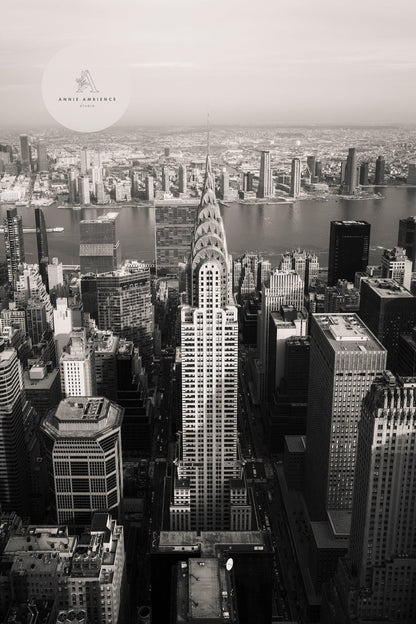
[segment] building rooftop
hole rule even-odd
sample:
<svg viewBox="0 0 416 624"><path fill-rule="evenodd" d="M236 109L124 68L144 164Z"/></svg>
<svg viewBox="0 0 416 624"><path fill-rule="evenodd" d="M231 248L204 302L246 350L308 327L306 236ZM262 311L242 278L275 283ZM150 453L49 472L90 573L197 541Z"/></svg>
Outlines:
<svg viewBox="0 0 416 624"><path fill-rule="evenodd" d="M246 531L242 532L222 531L203 531L199 533L195 531L161 531L159 535L159 541L157 549L160 552L192 552L199 551L202 556L214 556L224 548L230 551L247 551L270 552L271 548L270 541L267 535L259 531Z"/></svg>
<svg viewBox="0 0 416 624"><path fill-rule="evenodd" d="M349 537L341 536L343 537L336 537L333 532L329 521L310 522L311 529L318 549L323 549L327 550L332 549L338 550L339 549L348 549Z"/></svg>
<svg viewBox="0 0 416 624"><path fill-rule="evenodd" d="M349 313L340 313L328 314L319 313L311 315L325 336L332 349L336 352L341 351L359 351L363 352L376 351L385 351L385 349L375 336L373 335L357 314Z"/></svg>
<svg viewBox="0 0 416 624"><path fill-rule="evenodd" d="M31 377L29 370L24 370L24 385L26 390L47 390L51 388L59 374L59 369L55 367L51 372L47 373L42 377L36 378Z"/></svg>
<svg viewBox="0 0 416 624"><path fill-rule="evenodd" d="M367 222L363 220L341 220L337 221L333 221L330 223L334 223L338 225L343 225L347 226L354 225L365 225L365 226L369 225L368 222Z"/></svg>
<svg viewBox="0 0 416 624"><path fill-rule="evenodd" d="M351 512L346 511L342 510L337 510L327 510L327 514L331 527L333 533L335 537L344 537L348 538L350 534L351 520Z"/></svg>
<svg viewBox="0 0 416 624"><path fill-rule="evenodd" d="M0 366L3 364L7 364L13 357L16 353L15 349L5 349L2 351L0 351Z"/></svg>
<svg viewBox="0 0 416 624"><path fill-rule="evenodd" d="M414 298L411 292L409 291L394 280L390 279L371 278L365 279L361 280L366 283L370 287L382 298Z"/></svg>
<svg viewBox="0 0 416 624"><path fill-rule="evenodd" d="M81 219L80 224L91 223L103 223L111 221L115 221L119 214L119 213L114 211L100 216L95 219L90 219L82 220Z"/></svg>
<svg viewBox="0 0 416 624"><path fill-rule="evenodd" d="M42 429L54 437L94 437L98 434L102 434L107 429L116 429L121 426L124 412L123 408L104 397L81 397L77 396L64 398L56 408L50 411L42 422Z"/></svg>
<svg viewBox="0 0 416 624"><path fill-rule="evenodd" d="M306 445L305 436L291 435L285 435L285 442L289 452L294 453L305 453L306 449Z"/></svg>
<svg viewBox="0 0 416 624"><path fill-rule="evenodd" d="M70 556L74 550L77 540L75 536L69 536L66 527L62 526L42 526L30 525L19 534L16 534L10 537L5 547L4 552L5 555L12 555L18 553L30 552L34 554L58 552Z"/></svg>

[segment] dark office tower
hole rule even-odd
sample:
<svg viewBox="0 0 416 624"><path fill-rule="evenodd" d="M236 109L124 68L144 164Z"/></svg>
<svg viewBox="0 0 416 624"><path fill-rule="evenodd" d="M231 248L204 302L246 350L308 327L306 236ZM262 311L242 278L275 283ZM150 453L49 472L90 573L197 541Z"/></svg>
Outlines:
<svg viewBox="0 0 416 624"><path fill-rule="evenodd" d="M354 283L355 275L356 272L365 271L368 264L370 237L370 224L365 221L331 221L328 267L328 285L332 286L336 284L340 278Z"/></svg>
<svg viewBox="0 0 416 624"><path fill-rule="evenodd" d="M24 371L24 386L27 399L35 409L40 419L43 418L49 410L57 406L61 399L61 389L59 369L57 368L50 369L50 367L41 362L37 362L28 369Z"/></svg>
<svg viewBox="0 0 416 624"><path fill-rule="evenodd" d="M353 496L353 484L357 437L357 424L360 418L362 401L376 375L386 368L386 350L359 318L356 314L312 314L311 326L310 369L307 422L306 481L305 495L312 520L322 521L327 519L327 515L336 512L351 512Z"/></svg>
<svg viewBox="0 0 416 624"><path fill-rule="evenodd" d="M131 260L125 262L120 269L94 276L88 275L82 278L81 283L82 296L84 301L84 290L88 295L88 301L84 302L84 310L92 314L96 313L96 319L99 330L110 330L121 337L131 341L139 348L143 363L147 371L151 369L153 353L153 334L154 326L150 284L150 272L148 267L136 261Z"/></svg>
<svg viewBox="0 0 416 624"><path fill-rule="evenodd" d="M315 175L318 181L322 178L322 165L321 161L317 160L315 164Z"/></svg>
<svg viewBox="0 0 416 624"><path fill-rule="evenodd" d="M18 274L18 268L20 264L25 262L23 231L22 218L17 212L17 208L9 208L6 213L6 217L3 221L4 230L5 248L8 275L8 279L10 283L14 282Z"/></svg>
<svg viewBox="0 0 416 624"><path fill-rule="evenodd" d="M368 179L369 163L367 162L363 162L360 166L360 185L368 185Z"/></svg>
<svg viewBox="0 0 416 624"><path fill-rule="evenodd" d="M48 291L48 268L47 270L49 259L48 244L45 219L41 208L35 208L35 215L36 235L39 271L43 281Z"/></svg>
<svg viewBox="0 0 416 624"><path fill-rule="evenodd" d="M187 172L186 165L181 164L179 167L178 174L178 181L179 193L186 193L187 191Z"/></svg>
<svg viewBox="0 0 416 624"><path fill-rule="evenodd" d="M346 167L347 163L346 161L342 161L341 163L340 176L340 182L342 186L345 182L346 176Z"/></svg>
<svg viewBox="0 0 416 624"><path fill-rule="evenodd" d="M290 193L291 197L296 198L300 194L301 184L301 173L300 160L296 158L292 160L291 173L291 182Z"/></svg>
<svg viewBox="0 0 416 624"><path fill-rule="evenodd" d="M307 167L311 178L315 177L316 173L316 157L312 155L308 156L307 157Z"/></svg>
<svg viewBox="0 0 416 624"><path fill-rule="evenodd" d="M156 267L158 275L171 274L178 275L178 263L183 261L188 256L192 237L193 227L197 208L197 204L192 205L191 200L189 205L182 204L170 205L163 203L155 206L155 219Z"/></svg>
<svg viewBox="0 0 416 624"><path fill-rule="evenodd" d="M272 175L271 168L270 155L270 151L262 151L261 154L260 173L258 190L257 191L257 198L263 198L272 197L274 193Z"/></svg>
<svg viewBox="0 0 416 624"><path fill-rule="evenodd" d="M25 441L25 429L24 420L27 407L24 391L22 366L17 356L16 350L11 348L4 349L4 341L1 341L0 346L0 468L1 472L0 485L0 499L3 511L14 511L23 517L29 514L30 494L29 461L27 455L27 449Z"/></svg>
<svg viewBox="0 0 416 624"><path fill-rule="evenodd" d="M169 192L170 188L170 177L169 170L166 166L162 166L162 191L165 192Z"/></svg>
<svg viewBox="0 0 416 624"><path fill-rule="evenodd" d="M354 195L357 185L357 167L356 148L350 148L349 151L346 164L345 177L345 182L342 189L344 194L350 195Z"/></svg>
<svg viewBox="0 0 416 624"><path fill-rule="evenodd" d="M30 174L31 170L31 165L30 150L29 139L27 135L24 134L20 136L21 160L23 173Z"/></svg>
<svg viewBox="0 0 416 624"><path fill-rule="evenodd" d="M398 362L398 350L400 334L406 333L410 334L416 323L416 298L407 290L401 286L395 281L387 279L380 279L364 278L361 283L360 309L359 313L360 317L368 327L386 348L388 352L387 369L397 372Z"/></svg>
<svg viewBox="0 0 416 624"><path fill-rule="evenodd" d="M80 270L81 274L93 273L98 274L118 269L121 263L121 249L118 234L117 219L118 213L112 212L93 220L85 220L80 222Z"/></svg>
<svg viewBox="0 0 416 624"><path fill-rule="evenodd" d="M350 542L348 556L340 561L338 572L328 596L332 608L326 612L331 616L321 621L342 622L388 622L392 624L413 624L416 620L416 533L415 529L416 501L415 475L416 471L416 454L414 450L416 435L416 378L397 379L387 370L383 376L378 376L364 400L359 428Z"/></svg>
<svg viewBox="0 0 416 624"><path fill-rule="evenodd" d="M48 172L48 161L46 147L44 140L39 140L37 147L37 172Z"/></svg>
<svg viewBox="0 0 416 624"><path fill-rule="evenodd" d="M377 161L376 159L375 181L375 185L383 185L384 183L385 167L385 160L381 157L383 156L378 156Z"/></svg>
<svg viewBox="0 0 416 624"><path fill-rule="evenodd" d="M405 249L407 257L412 261L412 270L416 271L416 216L410 216L399 221L398 241L397 246Z"/></svg>
<svg viewBox="0 0 416 624"><path fill-rule="evenodd" d="M164 149L164 153L165 157L169 157L170 155L170 149L169 147L165 147Z"/></svg>

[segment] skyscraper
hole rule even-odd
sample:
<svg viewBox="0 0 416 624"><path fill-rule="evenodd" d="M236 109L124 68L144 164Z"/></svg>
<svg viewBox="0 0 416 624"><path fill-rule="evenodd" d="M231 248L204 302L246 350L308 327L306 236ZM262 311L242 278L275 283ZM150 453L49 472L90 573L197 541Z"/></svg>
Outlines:
<svg viewBox="0 0 416 624"><path fill-rule="evenodd" d="M118 216L118 212L111 212L92 220L84 220L80 221L80 270L81 274L96 273L94 274L102 273L118 269L121 263L121 248L118 233L117 220Z"/></svg>
<svg viewBox="0 0 416 624"><path fill-rule="evenodd" d="M350 512L352 507L354 470L355 466L358 421L360 417L362 400L376 375L384 370L386 362L386 350L359 318L356 314L313 314L311 322L310 374L307 421L306 482L305 492L311 520L326 520L327 512L342 511Z"/></svg>
<svg viewBox="0 0 416 624"><path fill-rule="evenodd" d="M392 279L396 281L401 285L408 290L410 290L412 273L412 265L411 261L406 254L405 249L398 247L391 249L385 249L381 257L382 277Z"/></svg>
<svg viewBox="0 0 416 624"><path fill-rule="evenodd" d="M162 168L162 191L167 192L171 191L170 190L170 174L169 170L165 164Z"/></svg>
<svg viewBox="0 0 416 624"><path fill-rule="evenodd" d="M197 205L193 205L190 200L189 205L181 204L171 205L164 203L155 205L155 220L156 266L158 275L169 274L174 274L178 275L178 263L183 262L189 253L193 230Z"/></svg>
<svg viewBox="0 0 416 624"><path fill-rule="evenodd" d="M35 210L35 215L36 235L39 271L43 281L48 291L48 270L47 268L49 260L48 244L45 219L41 208L37 207Z"/></svg>
<svg viewBox="0 0 416 624"><path fill-rule="evenodd" d="M7 265L8 279L11 284L16 280L18 273L18 268L20 264L25 262L25 258L23 232L22 217L17 214L17 208L9 208L6 213L6 217L3 221L6 258Z"/></svg>
<svg viewBox="0 0 416 624"><path fill-rule="evenodd" d="M122 520L123 473L122 464L121 431L123 408L103 397L89 396L67 397L61 401L56 409L49 412L41 423L41 431L45 438L46 458L48 466L49 486L58 524L65 524L78 529L90 524L94 511L108 511L115 519Z"/></svg>
<svg viewBox="0 0 416 624"><path fill-rule="evenodd" d="M359 181L360 185L368 185L368 181L369 163L367 162L362 162L360 166L360 177Z"/></svg>
<svg viewBox="0 0 416 624"><path fill-rule="evenodd" d="M292 160L291 173L291 182L290 193L291 197L295 198L299 195L301 187L301 170L300 161L297 157Z"/></svg>
<svg viewBox="0 0 416 624"><path fill-rule="evenodd" d="M379 155L376 161L375 178L375 185L382 185L384 184L385 164L385 160L381 157L383 156Z"/></svg>
<svg viewBox="0 0 416 624"><path fill-rule="evenodd" d="M61 385L62 395L66 397L71 396L91 396L96 395L95 355L92 341L87 340L85 328L76 328L71 331L69 346L62 353L60 359Z"/></svg>
<svg viewBox="0 0 416 624"><path fill-rule="evenodd" d="M289 252L285 252L282 256L282 258L279 269L284 270L294 270L300 277L304 281L305 293L308 293L311 282L319 276L319 261L318 256L314 253L299 249L296 249Z"/></svg>
<svg viewBox="0 0 416 624"><path fill-rule="evenodd" d="M313 155L309 155L311 156L307 156L307 167L311 178L315 177L316 173L316 157ZM292 162L292 167L293 165L293 160Z"/></svg>
<svg viewBox="0 0 416 624"><path fill-rule="evenodd" d="M173 497L170 508L171 516L171 528L206 530L230 529L236 522L248 529L251 521L251 510L248 504L241 464L238 455L237 416L238 360L238 327L237 310L232 298L232 259L228 253L223 222L215 196L215 184L208 155L205 180L200 205L198 210L187 268L188 304L181 309L182 403L182 429L175 468Z"/></svg>
<svg viewBox="0 0 416 624"><path fill-rule="evenodd" d="M416 324L416 298L407 290L394 281L387 279L363 278L361 282L359 316L388 351L387 368L393 372L397 372L398 362L398 349L400 333L410 333Z"/></svg>
<svg viewBox="0 0 416 624"><path fill-rule="evenodd" d="M280 311L283 305L288 306L292 306L297 310L302 310L304 306L304 282L294 270L287 270L273 269L262 288L261 309L258 318L258 346L261 365L260 398L265 399L268 392L267 388L269 353L269 339L270 317L270 312Z"/></svg>
<svg viewBox="0 0 416 624"><path fill-rule="evenodd" d="M357 167L356 148L350 148L349 151L346 164L345 177L345 182L342 189L345 194L350 195L354 195L357 185Z"/></svg>
<svg viewBox="0 0 416 624"><path fill-rule="evenodd" d="M79 201L81 205L86 205L90 204L90 181L88 175L80 175L78 178L78 189Z"/></svg>
<svg viewBox="0 0 416 624"><path fill-rule="evenodd" d="M27 409L24 390L22 366L18 358L16 350L11 348L5 349L3 339L0 343L0 469L1 473L0 484L0 499L3 511L14 511L24 516L30 512L30 484L29 461L27 455L27 449L25 441L24 410Z"/></svg>
<svg viewBox="0 0 416 624"><path fill-rule="evenodd" d="M68 202L71 204L75 204L78 200L79 195L78 192L78 170L71 169L68 173L67 179L68 189Z"/></svg>
<svg viewBox="0 0 416 624"><path fill-rule="evenodd" d="M187 191L187 170L186 165L182 164L179 165L178 176L178 181L179 193L186 193Z"/></svg>
<svg viewBox="0 0 416 624"><path fill-rule="evenodd" d="M21 161L22 166L22 170L24 174L30 174L31 170L31 163L30 148L29 139L26 134L22 134L20 137Z"/></svg>
<svg viewBox="0 0 416 624"><path fill-rule="evenodd" d="M270 151L262 151L261 154L260 171L259 184L257 194L258 198L263 198L272 197L274 194L270 158Z"/></svg>
<svg viewBox="0 0 416 624"><path fill-rule="evenodd" d="M405 249L407 257L412 261L412 271L416 270L416 216L410 216L399 221L398 241L397 246Z"/></svg>
<svg viewBox="0 0 416 624"><path fill-rule="evenodd" d="M145 199L149 201L153 201L154 199L154 180L153 176L146 176L145 181Z"/></svg>
<svg viewBox="0 0 416 624"><path fill-rule="evenodd" d="M388 622L400 624L412 624L416 619L416 538L415 527L416 505L416 489L413 484L416 471L416 455L414 451L416 436L416 378L397 379L387 370L383 375L376 378L364 400L359 428L349 555L340 562L332 593L332 621L342 622Z"/></svg>
<svg viewBox="0 0 416 624"><path fill-rule="evenodd" d="M37 172L48 172L48 161L46 147L44 140L39 139L37 147Z"/></svg>
<svg viewBox="0 0 416 624"><path fill-rule="evenodd" d="M328 285L332 286L336 284L339 279L345 279L354 283L355 275L356 272L365 271L368 264L371 225L364 221L349 220L351 221L331 221L328 266Z"/></svg>
<svg viewBox="0 0 416 624"><path fill-rule="evenodd" d="M116 334L133 342L135 346L139 347L144 365L149 372L152 365L153 349L153 334L154 324L150 285L150 272L148 267L139 262L131 260L125 262L121 268L111 272L84 276L81 282L81 289L84 306L84 310L91 313L94 317L100 330L111 330Z"/></svg>

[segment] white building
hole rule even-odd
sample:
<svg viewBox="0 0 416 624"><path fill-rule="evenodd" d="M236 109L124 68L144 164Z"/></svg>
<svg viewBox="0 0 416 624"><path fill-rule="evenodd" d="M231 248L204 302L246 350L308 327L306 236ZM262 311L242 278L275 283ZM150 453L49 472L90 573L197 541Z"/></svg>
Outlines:
<svg viewBox="0 0 416 624"><path fill-rule="evenodd" d="M412 273L412 261L406 256L406 250L400 247L398 247L391 249L385 249L381 258L382 277L392 279L396 281L401 285L408 290L410 290Z"/></svg>
<svg viewBox="0 0 416 624"><path fill-rule="evenodd" d="M62 352L60 359L61 385L62 394L67 397L72 396L94 396L96 393L95 361L93 343L87 341L85 328L74 328L70 335L70 343L66 349Z"/></svg>
<svg viewBox="0 0 416 624"><path fill-rule="evenodd" d="M238 359L238 320L232 294L232 259L228 253L223 222L215 197L215 184L208 156L206 176L187 267L188 304L181 310L182 401L182 429L175 475L174 494L171 506L171 529L222 530L233 528L233 522L246 530L250 529L251 511L243 478L242 466L238 454L237 417ZM236 496L231 497L231 491L237 491Z"/></svg>

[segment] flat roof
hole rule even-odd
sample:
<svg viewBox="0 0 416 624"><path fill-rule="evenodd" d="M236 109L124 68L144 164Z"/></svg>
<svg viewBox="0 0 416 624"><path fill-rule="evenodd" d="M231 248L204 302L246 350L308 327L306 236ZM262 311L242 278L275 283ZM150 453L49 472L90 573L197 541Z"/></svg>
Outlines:
<svg viewBox="0 0 416 624"><path fill-rule="evenodd" d="M107 429L111 429L115 431L121 426L124 412L123 408L104 397L86 397L77 396L73 397L68 397L60 401L59 405L48 413L42 422L41 428L54 438L59 437L95 437L98 433L101 434Z"/></svg>
<svg viewBox="0 0 416 624"><path fill-rule="evenodd" d="M351 523L351 512L346 511L342 510L327 510L327 515L333 532L336 537L349 537L350 533Z"/></svg>
<svg viewBox="0 0 416 624"><path fill-rule="evenodd" d="M326 338L331 347L335 352L342 351L360 351L364 352L375 351L387 351L378 340L370 331L357 314L353 313L336 313L332 314L318 313L311 315Z"/></svg>
<svg viewBox="0 0 416 624"><path fill-rule="evenodd" d="M329 521L321 521L319 522L311 522L310 524L314 537L318 549L335 549L335 550L348 548L349 541L349 537L336 537L333 533Z"/></svg>
<svg viewBox="0 0 416 624"><path fill-rule="evenodd" d="M385 298L414 298L411 292L402 286L397 282L395 280L382 278L365 278L361 281L364 282L372 288L380 297Z"/></svg>
<svg viewBox="0 0 416 624"><path fill-rule="evenodd" d="M305 436L291 435L285 435L285 441L289 452L298 453L304 453L306 449Z"/></svg>
<svg viewBox="0 0 416 624"><path fill-rule="evenodd" d="M54 368L53 370L45 374L44 378L30 378L29 374L29 370L24 370L24 382L25 390L37 390L50 389L56 378L59 374L59 368Z"/></svg>
<svg viewBox="0 0 416 624"><path fill-rule="evenodd" d="M192 558L188 560L189 572L189 589L190 609L191 617L196 618L202 618L221 617L221 612L219 597L220 593L220 586L218 574L218 563L217 559L212 559L196 560Z"/></svg>
<svg viewBox="0 0 416 624"><path fill-rule="evenodd" d="M199 534L195 531L161 531L159 535L159 541L157 550L161 552L191 552L200 551L202 556L215 556L218 548L224 546L230 549L249 551L271 552L270 542L261 531L246 531L242 532L222 531L203 531Z"/></svg>

